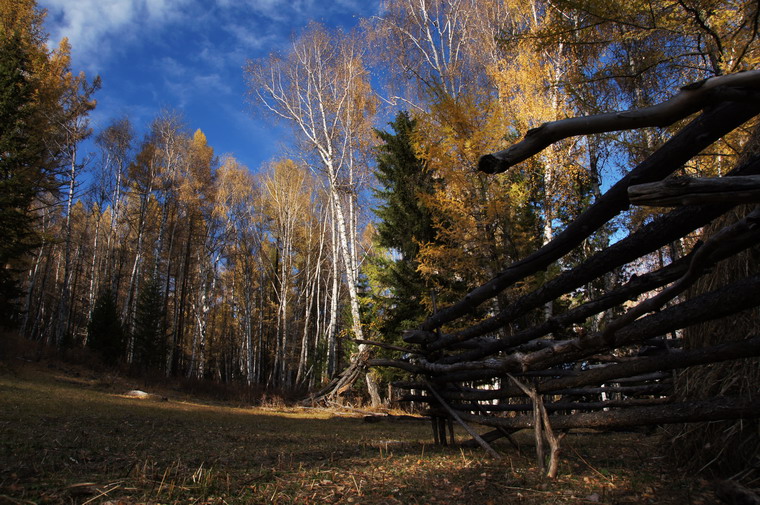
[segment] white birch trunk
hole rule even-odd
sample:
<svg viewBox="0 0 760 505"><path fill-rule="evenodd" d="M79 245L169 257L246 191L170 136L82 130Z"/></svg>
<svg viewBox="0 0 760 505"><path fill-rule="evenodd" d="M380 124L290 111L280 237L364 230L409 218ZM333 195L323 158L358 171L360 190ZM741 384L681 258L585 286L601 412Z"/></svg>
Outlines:
<svg viewBox="0 0 760 505"><path fill-rule="evenodd" d="M76 185L77 169L77 151L76 144L70 147L69 155L70 159L69 180L66 207L66 213L64 234L65 236L63 281L60 292L59 297L58 313L55 331L55 344L60 346L69 328L69 315L71 268L71 250L72 244L71 213Z"/></svg>

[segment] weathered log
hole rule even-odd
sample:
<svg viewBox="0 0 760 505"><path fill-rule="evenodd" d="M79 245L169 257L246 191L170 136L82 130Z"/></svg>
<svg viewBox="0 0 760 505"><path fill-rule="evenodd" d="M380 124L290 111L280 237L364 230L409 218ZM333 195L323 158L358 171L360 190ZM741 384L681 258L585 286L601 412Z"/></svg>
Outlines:
<svg viewBox="0 0 760 505"><path fill-rule="evenodd" d="M437 362L442 363L452 363L460 361L473 361L500 351L508 352L516 346L544 336L553 332L557 332L570 325L583 322L590 317L635 298L644 293L660 287L674 281L680 277L687 271L691 254L690 254L656 271L639 276L635 276L622 286L609 292L594 300L585 303L564 313L552 317L542 324L527 329L501 339L496 339L483 343L476 349L455 355L443 357ZM754 236L747 241L753 244Z"/></svg>
<svg viewBox="0 0 760 505"><path fill-rule="evenodd" d="M545 402L544 406L549 412L566 411L588 411L601 410L609 408L632 408L636 407L667 404L673 400L667 397L661 397L659 398L634 398L623 400L593 401L585 402L577 401L573 402L569 401ZM495 412L514 412L529 411L533 408L531 404L505 404L489 405L487 404L482 406L484 411ZM466 405L462 405L452 404L453 409L468 411Z"/></svg>
<svg viewBox="0 0 760 505"><path fill-rule="evenodd" d="M543 377L551 379L557 379L563 377L575 377L584 373L582 370L573 370L547 369L549 370L531 371L522 373L512 374L517 377ZM666 372L653 372L634 376L615 379L615 383L640 383L655 380L659 380L669 378L670 374ZM615 363L605 364L605 366L609 366ZM632 361L638 358L631 358Z"/></svg>
<svg viewBox="0 0 760 505"><path fill-rule="evenodd" d="M624 400L592 401L585 402L577 401L567 401L545 402L545 407L549 412L564 411L588 411L601 410L607 408L629 408L665 404L673 401L667 397L658 398L632 398ZM482 413L495 412L523 412L532 411L533 405L528 403L514 404L503 403L497 404L479 404L479 408L475 409L472 405L454 403L450 403L451 408L458 411L472 412L477 411ZM421 402L426 403L430 401L432 397L421 395L406 395L399 399L400 402Z"/></svg>
<svg viewBox="0 0 760 505"><path fill-rule="evenodd" d="M493 297L517 281L544 269L580 244L600 227L622 211L628 206L627 189L630 185L656 181L664 178L714 142L760 112L760 104L753 103L749 104L724 103L705 112L690 122L647 159L620 180L550 242L525 258L514 263L490 281L471 291L460 301L435 313L420 325L419 330L429 331L470 312L484 301Z"/></svg>
<svg viewBox="0 0 760 505"><path fill-rule="evenodd" d="M623 394L630 397L637 396L664 396L672 393L672 382L666 383L657 383L632 386L618 386L614 385L595 387L564 389L545 391L538 391L542 394L561 395L571 397L596 396L602 393L614 393ZM471 411L480 408L484 411L493 410L522 410L518 408L511 408L515 405L506 404L501 407L476 403L474 404L461 404L458 409ZM438 393L448 401L453 400L463 400L468 396L465 390L461 395L457 395L451 390L442 390ZM415 401L422 402L429 402L432 397L424 395L405 395L398 401L407 402ZM566 401L560 405L579 404L585 404L585 402L575 401ZM521 396L513 393L512 397ZM563 406L558 408L572 408Z"/></svg>
<svg viewBox="0 0 760 505"><path fill-rule="evenodd" d="M412 349L393 345L382 342L367 340L353 339L352 341L358 344L362 344L379 347L390 350L393 350L410 354L422 354L422 351L416 349Z"/></svg>
<svg viewBox="0 0 760 505"><path fill-rule="evenodd" d="M667 372L661 371L657 371L659 372L647 373L633 376L629 377L623 377L615 379L614 382L618 384L624 384L639 383L648 381L668 379L672 378L672 374Z"/></svg>
<svg viewBox="0 0 760 505"><path fill-rule="evenodd" d="M393 381L390 385L394 388L408 390L422 390L426 389L426 385L422 382L410 381Z"/></svg>
<svg viewBox="0 0 760 505"><path fill-rule="evenodd" d="M654 395L669 394L672 390L672 383L665 383L661 382L659 383L631 386L615 386L615 385L595 387L572 388L544 391L548 394L570 396L587 396L605 393L617 393L631 396L638 395Z"/></svg>
<svg viewBox="0 0 760 505"><path fill-rule="evenodd" d="M429 351L439 350L447 347L454 343L473 338L496 330L532 310L538 308L562 295L580 287L603 274L658 249L707 224L730 209L732 205L725 204L719 205L682 207L658 218L631 235L594 255L579 266L559 275L536 290L520 298L496 315L460 331L443 336L427 345ZM760 172L760 156L741 168ZM705 254L703 263L705 267L714 263L715 255ZM743 229L744 233L741 237L751 234L754 240L760 233L755 229ZM746 240L741 244L747 244Z"/></svg>
<svg viewBox="0 0 760 505"><path fill-rule="evenodd" d="M564 374L544 375L552 380L557 380L561 382L563 378L579 377L583 383L579 384L575 383L566 385L561 384L553 389L546 389L539 384L555 384L547 381L539 382L538 391L544 393L575 387L612 382L616 384L638 384L672 378L672 373L667 371L658 371L622 377L614 377L610 380L604 379L597 381L588 382L584 379L591 371L555 370L552 372L567 372ZM463 392L469 392L477 394L486 391L504 393L504 388L486 390L459 386L455 388L439 388L438 390L445 398L452 398L447 394L452 391ZM391 383L393 387L400 389L425 391L427 387L424 383L420 382L399 381ZM531 372L523 374L511 374L517 377L534 377ZM471 399L486 399L507 398L506 395L492 398L475 397ZM680 352L675 357L677 361L687 352ZM711 348L721 355L725 350ZM748 346L749 353L753 351L753 345ZM517 390L513 388L514 394L509 396L517 396ZM738 353L738 343L731 343L736 348ZM551 371L547 370L536 373L547 373ZM467 397L459 397L460 401ZM648 358L637 358L640 360Z"/></svg>
<svg viewBox="0 0 760 505"><path fill-rule="evenodd" d="M746 340L724 343L699 349L675 351L669 354L642 358L624 363L597 368L585 371L575 376L552 379L539 383L537 387L538 391L542 393L568 388L617 381L624 377L637 376L651 372L658 371L672 370L692 366L738 359L760 356L760 335ZM486 400L503 399L519 395L520 391L516 388L507 386L496 390L473 390L445 392L447 398L454 400Z"/></svg>
<svg viewBox="0 0 760 505"><path fill-rule="evenodd" d="M520 450L519 446L512 435L519 430L508 430L501 428L497 428L479 436L488 443L490 443L501 438L507 438L508 440L519 452ZM461 446L473 448L479 446L475 438L462 443Z"/></svg>
<svg viewBox="0 0 760 505"><path fill-rule="evenodd" d="M406 343L415 344L424 344L433 341L438 337L434 333L429 331L415 330L408 330L403 332L402 338Z"/></svg>
<svg viewBox="0 0 760 505"><path fill-rule="evenodd" d="M518 377L528 377L532 378L551 377L551 378L572 376L576 375L580 372L575 370L557 369L548 369L546 370L529 371L522 373L518 373L512 374Z"/></svg>
<svg viewBox="0 0 760 505"><path fill-rule="evenodd" d="M423 373L424 369L413 363L406 361L381 358L374 358L367 361L368 366L377 367L393 367L413 373Z"/></svg>
<svg viewBox="0 0 760 505"><path fill-rule="evenodd" d="M618 331L612 340L608 339L601 333L591 334L582 338L577 338L525 355L514 354L501 358L492 358L478 361L447 364L441 364L420 359L417 365L418 370L437 375L445 375L445 381L450 382L469 380L484 380L494 378L504 373L519 372L546 368L564 363L574 362L608 348L617 348L683 328L687 326L731 315L740 311L760 305L760 276L753 276L733 283L720 289L709 292L635 321ZM462 371L466 373L454 373Z"/></svg>
<svg viewBox="0 0 760 505"><path fill-rule="evenodd" d="M662 103L641 109L566 119L547 123L528 131L523 140L505 150L482 157L479 161L479 170L490 174L503 172L518 163L538 153L550 145L568 137L626 130L645 127L662 127L667 126L721 100L720 88L749 88L756 91L760 86L760 70L710 78L693 85L683 87L681 92L674 97Z"/></svg>
<svg viewBox="0 0 760 505"><path fill-rule="evenodd" d="M671 370L698 365L760 356L760 335L746 340L724 343L708 347L689 350L678 350L668 354L642 358L628 362L589 370L577 376L564 379L544 381L539 388L541 392L549 391L564 387L578 387L590 384L596 384L619 380L623 377L644 374L649 372Z"/></svg>
<svg viewBox="0 0 760 505"><path fill-rule="evenodd" d="M605 338L610 338L618 330L644 314L658 309L684 291L696 281L705 270L712 266L715 262L711 254L715 250L725 248L726 243L733 243L744 238L749 234L755 235L760 228L760 208L757 208L748 215L735 223L720 230L708 239L696 252L691 259L688 271L674 283L655 296L643 301L629 310L624 315L610 323L604 331Z"/></svg>
<svg viewBox="0 0 760 505"><path fill-rule="evenodd" d="M577 413L570 415L558 415L550 417L552 428L562 430L580 428L613 428L678 423L702 422L735 419L747 419L760 417L760 398L736 397L721 397L706 400L622 409L588 413ZM483 416L464 413L460 413L461 418L466 421L492 427L502 427L508 429L520 429L533 428L532 416L504 417Z"/></svg>
<svg viewBox="0 0 760 505"><path fill-rule="evenodd" d="M710 204L731 202L736 203L760 203L760 176L756 176L705 178L696 178L681 176L663 180L659 182L636 185L628 188L628 194L631 204L643 206L673 206Z"/></svg>

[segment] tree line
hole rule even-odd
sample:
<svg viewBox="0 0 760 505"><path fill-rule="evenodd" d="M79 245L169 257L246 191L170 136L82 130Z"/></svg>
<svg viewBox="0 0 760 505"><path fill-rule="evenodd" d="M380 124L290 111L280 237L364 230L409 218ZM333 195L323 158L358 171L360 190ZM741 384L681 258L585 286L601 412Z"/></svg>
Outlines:
<svg viewBox="0 0 760 505"><path fill-rule="evenodd" d="M479 156L500 149L546 121L607 111L646 107L675 93L678 86L707 77L754 68L758 61L758 5L747 0L600 1L387 0L381 13L349 32L312 23L295 37L285 52L249 61L244 70L251 105L291 127L299 156L285 156L260 167L244 167L231 155L218 156L200 129L192 133L177 112L159 111L145 138L138 139L129 118L116 118L102 131L92 132L88 120L100 82L71 72L67 41L51 52L45 45L44 16L32 0L1 0L0 151L3 244L0 251L4 315L25 337L61 349L89 346L110 362L127 364L136 371L292 389L313 389L335 376L350 357L370 353L369 341L399 344L401 332L496 275L504 267L546 243L602 192L605 175L631 167L670 135L668 127L564 140L505 174L489 175L476 171ZM747 133L740 129L682 169L696 175L720 174L733 163ZM569 267L651 218L653 211L630 211L622 221L597 233L556 268ZM513 331L582 303L603 287L590 285L498 331ZM521 294L544 283L539 276L504 293L469 316L471 322L493 315ZM88 164L77 148L91 134L99 151ZM369 393L378 400L378 371L364 376ZM681 256L684 244L673 243L668 257L651 258L664 264ZM84 169L90 171L90 187L78 193Z"/></svg>

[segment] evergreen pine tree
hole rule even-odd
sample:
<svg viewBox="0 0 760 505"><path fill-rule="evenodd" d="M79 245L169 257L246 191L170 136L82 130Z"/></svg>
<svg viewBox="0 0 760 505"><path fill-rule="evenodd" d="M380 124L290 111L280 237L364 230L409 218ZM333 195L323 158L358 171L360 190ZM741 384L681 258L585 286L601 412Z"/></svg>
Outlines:
<svg viewBox="0 0 760 505"><path fill-rule="evenodd" d="M11 322L9 317L15 312L14 301L19 293L17 283L17 270L24 255L37 246L38 242L33 227L33 219L28 209L36 192L44 147L33 133L32 116L34 88L28 79L30 64L20 36L15 35L0 37L0 235L2 239L0 243L0 323L6 325Z"/></svg>
<svg viewBox="0 0 760 505"><path fill-rule="evenodd" d="M145 371L161 369L164 362L165 344L162 326L164 311L163 299L158 279L152 278L144 284L137 301L134 325L134 344L133 365Z"/></svg>
<svg viewBox="0 0 760 505"><path fill-rule="evenodd" d="M87 343L89 347L100 354L106 364L114 365L124 353L124 332L119 316L114 293L107 287L99 296L93 309L88 327L88 339Z"/></svg>
<svg viewBox="0 0 760 505"><path fill-rule="evenodd" d="M415 153L413 145L414 121L407 112L401 111L390 125L393 132L376 131L384 144L378 147L375 175L383 188L375 191L375 196L383 202L374 212L381 219L377 226L377 244L391 253L390 258L377 258L381 264L377 271L378 280L385 288L376 304L382 320L380 334L400 336L401 331L417 324L427 313L421 301L429 295L424 280L416 268L420 265L417 259L420 244L435 241L435 233L431 215L420 197L424 194L432 194L435 183L432 175Z"/></svg>

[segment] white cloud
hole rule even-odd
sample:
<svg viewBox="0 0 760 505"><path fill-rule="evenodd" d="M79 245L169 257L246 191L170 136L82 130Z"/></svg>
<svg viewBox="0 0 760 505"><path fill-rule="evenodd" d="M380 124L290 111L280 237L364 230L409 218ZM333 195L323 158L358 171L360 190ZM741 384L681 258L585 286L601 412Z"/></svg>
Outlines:
<svg viewBox="0 0 760 505"><path fill-rule="evenodd" d="M51 45L56 45L61 38L67 37L72 45L74 55L93 69L97 69L99 63L109 57L112 51L117 51L123 46L150 34L169 23L183 19L192 0L40 0L39 5L48 10L47 28L51 33Z"/></svg>
<svg viewBox="0 0 760 505"><path fill-rule="evenodd" d="M38 0L39 5L50 12L45 26L51 33L51 45L55 46L63 36L69 39L76 65L96 74L114 54L126 54L130 45L143 42L156 42L171 33L169 27L201 33L213 27L222 29L233 37L235 46L232 51L257 51L277 41L286 41L291 31L305 24L310 19L324 20L335 14L349 15L366 13L368 6L376 2L364 3L360 0L334 0L328 3L318 0L63 0Z"/></svg>

